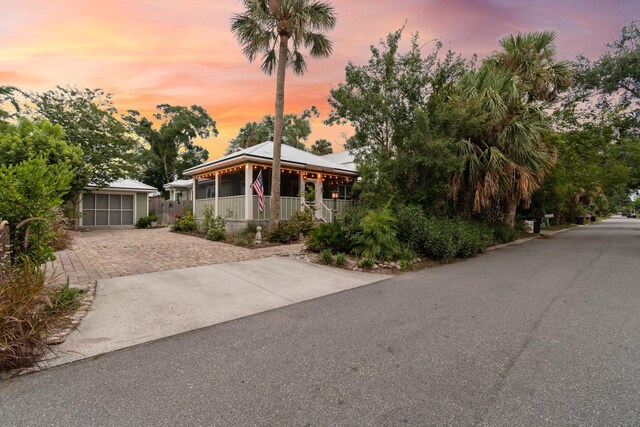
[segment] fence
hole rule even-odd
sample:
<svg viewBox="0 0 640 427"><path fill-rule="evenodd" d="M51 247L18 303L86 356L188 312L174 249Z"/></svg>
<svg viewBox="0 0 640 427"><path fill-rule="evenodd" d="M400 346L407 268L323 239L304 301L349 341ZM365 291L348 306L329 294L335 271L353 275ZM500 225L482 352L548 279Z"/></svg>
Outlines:
<svg viewBox="0 0 640 427"><path fill-rule="evenodd" d="M163 225L173 224L176 214L181 215L185 213L192 208L192 201L177 201L165 200L154 198L149 198L149 213L155 212L158 218L158 222Z"/></svg>

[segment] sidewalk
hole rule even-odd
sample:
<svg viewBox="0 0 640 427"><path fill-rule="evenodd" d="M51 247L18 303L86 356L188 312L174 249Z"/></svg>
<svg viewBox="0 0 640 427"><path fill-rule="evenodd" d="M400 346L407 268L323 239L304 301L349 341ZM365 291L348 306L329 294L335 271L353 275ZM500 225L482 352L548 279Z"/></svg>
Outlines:
<svg viewBox="0 0 640 427"><path fill-rule="evenodd" d="M54 366L97 355L176 334L216 324L383 280L389 276L349 271L302 262L286 257L275 256L267 258L99 280L93 305L76 331L72 332L63 344L52 348L55 353L47 357L47 366Z"/></svg>

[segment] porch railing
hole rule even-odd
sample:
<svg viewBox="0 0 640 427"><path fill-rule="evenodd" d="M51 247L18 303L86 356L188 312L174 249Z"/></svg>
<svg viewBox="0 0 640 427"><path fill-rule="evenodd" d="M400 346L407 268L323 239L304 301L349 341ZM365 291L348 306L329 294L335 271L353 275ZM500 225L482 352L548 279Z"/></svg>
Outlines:
<svg viewBox="0 0 640 427"><path fill-rule="evenodd" d="M221 216L226 216L230 211L231 215L228 219L235 220L241 220L245 218L245 198L244 194L239 196L221 197L218 200L218 208L219 206L218 214Z"/></svg>
<svg viewBox="0 0 640 427"><path fill-rule="evenodd" d="M202 219L204 210L206 207L210 207L215 210L214 204L216 199L212 198L207 198L205 199L196 199L195 207L195 211L194 214L197 219Z"/></svg>
<svg viewBox="0 0 640 427"><path fill-rule="evenodd" d="M280 219L283 220L289 219L294 212L300 210L300 198L296 197L281 197L280 206ZM261 214L259 211L259 203L258 196L254 195L253 198L253 220L269 220L270 206L271 208L270 196L265 196L265 210Z"/></svg>

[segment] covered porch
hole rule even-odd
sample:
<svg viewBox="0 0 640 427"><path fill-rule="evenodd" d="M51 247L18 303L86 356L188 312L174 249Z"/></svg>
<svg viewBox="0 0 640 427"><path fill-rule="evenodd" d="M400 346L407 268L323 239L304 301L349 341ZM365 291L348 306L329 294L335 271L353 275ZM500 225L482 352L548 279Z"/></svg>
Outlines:
<svg viewBox="0 0 640 427"><path fill-rule="evenodd" d="M268 222L271 208L271 166L249 163L245 163L233 167L194 176L195 190L203 184L212 187L209 192L196 191L193 195L193 212L198 220L202 220L204 210L209 206L213 211L215 216L226 216L228 221L241 223L258 222ZM280 220L290 219L293 212L308 208L313 210L315 218L321 221L331 222L335 216L351 205L351 188L354 181L353 177L336 174L326 174L291 168L281 168L281 181ZM265 196L265 212L259 212L259 198L251 186L261 171ZM312 200L305 199L305 193L315 195ZM208 197L202 197L205 193Z"/></svg>

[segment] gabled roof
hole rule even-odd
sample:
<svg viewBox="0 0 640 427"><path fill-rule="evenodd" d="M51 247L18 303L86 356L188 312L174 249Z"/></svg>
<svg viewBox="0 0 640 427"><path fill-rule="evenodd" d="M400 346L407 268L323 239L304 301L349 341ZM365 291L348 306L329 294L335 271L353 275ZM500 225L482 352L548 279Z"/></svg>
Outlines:
<svg viewBox="0 0 640 427"><path fill-rule="evenodd" d="M184 180L180 179L179 179L163 185L164 190L165 189L176 188L191 188L193 184L193 179Z"/></svg>
<svg viewBox="0 0 640 427"><path fill-rule="evenodd" d="M355 163L354 156L350 152L346 151L340 151L342 152L330 153L321 157L332 162L344 165L351 167L355 169Z"/></svg>
<svg viewBox="0 0 640 427"><path fill-rule="evenodd" d="M354 166L340 164L303 150L297 149L288 145L282 144L281 149L281 163L287 164L339 173L341 172L353 175L357 172ZM186 175L194 175L201 171L210 170L215 169L216 165L221 164L236 163L241 160L273 161L273 141L268 141L228 155L213 161L194 167L188 169L183 172Z"/></svg>
<svg viewBox="0 0 640 427"><path fill-rule="evenodd" d="M139 181L131 179L120 179L109 184L105 187L99 187L93 184L89 184L86 188L89 190L111 189L120 190L125 190L138 192L153 193L159 191L155 188L145 184Z"/></svg>

